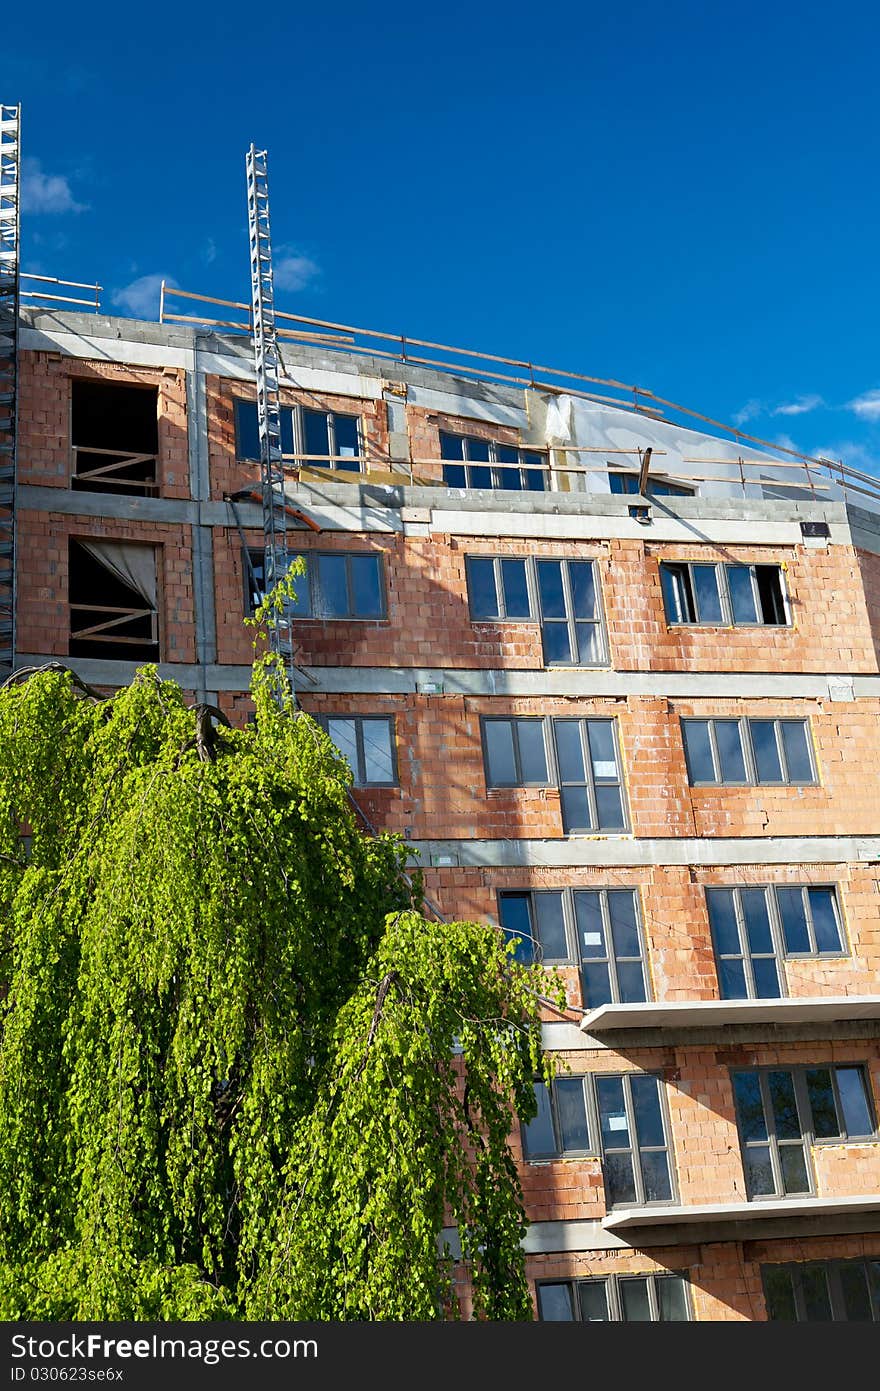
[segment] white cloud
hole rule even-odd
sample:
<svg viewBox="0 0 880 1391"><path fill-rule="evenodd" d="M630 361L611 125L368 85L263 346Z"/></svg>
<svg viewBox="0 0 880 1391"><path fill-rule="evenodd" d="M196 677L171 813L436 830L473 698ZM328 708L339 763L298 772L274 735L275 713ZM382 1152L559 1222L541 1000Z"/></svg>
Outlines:
<svg viewBox="0 0 880 1391"><path fill-rule="evenodd" d="M206 265L212 264L216 258L218 253L216 244L213 238L209 237L203 250L202 257Z"/></svg>
<svg viewBox="0 0 880 1391"><path fill-rule="evenodd" d="M273 269L273 279L275 288L290 291L302 290L320 276L320 269L316 263L306 256L291 252L275 258Z"/></svg>
<svg viewBox="0 0 880 1391"><path fill-rule="evenodd" d="M88 205L75 200L67 178L59 175L50 175L44 172L38 159L31 157L22 159L21 178L21 205L23 213L38 214L78 213L86 210Z"/></svg>
<svg viewBox="0 0 880 1391"><path fill-rule="evenodd" d="M122 288L113 291L111 298L113 304L128 310L134 317L148 319L158 318L161 281L165 280L170 289L177 286L176 280L172 277L158 273L138 277Z"/></svg>
<svg viewBox="0 0 880 1391"><path fill-rule="evenodd" d="M781 433L776 435L772 442L781 449L788 450L796 453L800 452L794 440L787 434Z"/></svg>
<svg viewBox="0 0 880 1391"><path fill-rule="evenodd" d="M743 407L733 415L733 421L735 425L740 426L746 423L764 413L765 409L763 402L754 398L747 401Z"/></svg>
<svg viewBox="0 0 880 1391"><path fill-rule="evenodd" d="M822 397L816 394L808 394L800 396L789 402L783 403L773 409L772 416L796 416L810 412L824 405L824 401Z"/></svg>
<svg viewBox="0 0 880 1391"><path fill-rule="evenodd" d="M880 389L872 389L863 393L847 403L847 409L851 411L860 419L872 422L880 421Z"/></svg>

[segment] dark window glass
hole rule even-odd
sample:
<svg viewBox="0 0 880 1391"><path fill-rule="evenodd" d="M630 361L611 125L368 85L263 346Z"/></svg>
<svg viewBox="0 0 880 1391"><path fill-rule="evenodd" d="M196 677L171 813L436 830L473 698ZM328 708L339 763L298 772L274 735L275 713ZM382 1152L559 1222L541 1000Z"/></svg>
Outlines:
<svg viewBox="0 0 880 1391"><path fill-rule="evenodd" d="M494 619L501 616L496 588L494 560L467 556L466 561L467 584L470 602L471 616L476 619Z"/></svg>
<svg viewBox="0 0 880 1391"><path fill-rule="evenodd" d="M531 905L530 894L525 893L507 893L499 896L499 913L506 940L519 939L515 951L515 959L523 963L530 963L535 957L534 933L531 916Z"/></svg>
<svg viewBox="0 0 880 1391"><path fill-rule="evenodd" d="M755 758L757 778L759 783L772 783L784 781L776 737L775 722L753 719L748 722Z"/></svg>
<svg viewBox="0 0 880 1391"><path fill-rule="evenodd" d="M581 1320L586 1322L609 1321L607 1286L604 1280L581 1281L578 1286L580 1305Z"/></svg>
<svg viewBox="0 0 880 1391"><path fill-rule="evenodd" d="M528 619L531 613L525 560L513 559L502 559L501 564L502 584L504 596L506 618Z"/></svg>
<svg viewBox="0 0 880 1391"><path fill-rule="evenodd" d="M328 428L328 417L326 412L304 409L303 414L304 441L305 447L304 451L306 455L328 456L331 452ZM309 459L303 462L308 466Z"/></svg>
<svg viewBox="0 0 880 1391"><path fill-rule="evenodd" d="M339 469L352 469L360 471L360 449L358 427L358 417L334 413L332 417L335 437L334 453L340 457L335 465Z"/></svg>
<svg viewBox="0 0 880 1391"><path fill-rule="evenodd" d="M684 1279L674 1276L662 1277L655 1277L659 1307L660 1321L688 1321L688 1313L687 1298Z"/></svg>
<svg viewBox="0 0 880 1391"><path fill-rule="evenodd" d="M835 1072L843 1118L845 1133L850 1137L868 1136L874 1134L874 1127L866 1089L865 1075L860 1067L837 1067Z"/></svg>
<svg viewBox="0 0 880 1391"><path fill-rule="evenodd" d="M549 1089L542 1083L534 1083L534 1090L538 1109L536 1117L524 1127L523 1145L526 1158L544 1157L556 1154L557 1148L553 1123L551 1099Z"/></svg>
<svg viewBox="0 0 880 1391"><path fill-rule="evenodd" d="M740 725L738 721L728 720L715 720L713 723L719 760L721 779L722 783L746 783L747 777L742 742Z"/></svg>
<svg viewBox="0 0 880 1391"><path fill-rule="evenodd" d="M444 484L450 488L465 488L467 483L465 467L463 465L449 464L444 464L442 471Z"/></svg>
<svg viewBox="0 0 880 1391"><path fill-rule="evenodd" d="M488 780L491 786L511 786L517 783L517 771L514 750L513 722L498 720L487 720L484 724L484 732L488 770Z"/></svg>
<svg viewBox="0 0 880 1391"><path fill-rule="evenodd" d="M589 1137L585 1103L583 1078L574 1077L560 1077L554 1082L559 1128L559 1136L560 1148L563 1153L585 1152L589 1150Z"/></svg>
<svg viewBox="0 0 880 1391"><path fill-rule="evenodd" d="M682 729L689 780L691 784L712 783L717 782L712 752L708 721L688 720L682 722Z"/></svg>
<svg viewBox="0 0 880 1391"><path fill-rule="evenodd" d="M810 942L805 909L803 890L799 888L778 887L776 893L786 950L790 954L801 954L810 952Z"/></svg>
<svg viewBox="0 0 880 1391"><path fill-rule="evenodd" d="M460 460L464 458L463 441L462 437L455 436L441 430L440 435L440 444L441 458L445 460Z"/></svg>
<svg viewBox="0 0 880 1391"><path fill-rule="evenodd" d="M733 620L735 624L752 624L759 622L752 582L752 570L750 566L727 566L726 573L730 595Z"/></svg>
<svg viewBox="0 0 880 1391"><path fill-rule="evenodd" d="M843 950L839 924L835 908L835 895L833 889L817 888L809 888L807 894L814 929L817 952L822 953L839 953Z"/></svg>
<svg viewBox="0 0 880 1391"><path fill-rule="evenodd" d="M566 614L561 565L560 561L538 561L537 568L542 614L543 618L563 618Z"/></svg>
<svg viewBox="0 0 880 1391"><path fill-rule="evenodd" d="M386 718L362 718L361 727L363 744L365 783L370 784L391 784L395 782L391 727L391 721Z"/></svg>
<svg viewBox="0 0 880 1391"><path fill-rule="evenodd" d="M545 960L565 960L569 956L564 922L562 894L548 891L536 893L535 899L538 933Z"/></svg>
<svg viewBox="0 0 880 1391"><path fill-rule="evenodd" d="M840 1264L838 1271L846 1321L872 1322L873 1318L872 1302L865 1267L858 1262Z"/></svg>
<svg viewBox="0 0 880 1391"><path fill-rule="evenodd" d="M699 623L721 623L722 613L717 571L715 565L692 565L691 570Z"/></svg>
<svg viewBox="0 0 880 1391"><path fill-rule="evenodd" d="M519 732L519 740L522 780L527 783L545 783L547 779L547 768L543 726L543 720L522 720L517 722L517 728Z"/></svg>
<svg viewBox="0 0 880 1391"><path fill-rule="evenodd" d="M768 1319L775 1321L796 1321L797 1316L791 1272L784 1268L770 1268L764 1269L763 1280Z"/></svg>
<svg viewBox="0 0 880 1391"><path fill-rule="evenodd" d="M345 557L341 555L324 554L316 556L317 566L317 586L318 592L316 610L321 617L334 618L349 616L349 604Z"/></svg>
<svg viewBox="0 0 880 1391"><path fill-rule="evenodd" d="M374 556L350 556L349 561L353 604L352 615L361 618L380 618L383 614L383 599L379 558Z"/></svg>
<svg viewBox="0 0 880 1391"><path fill-rule="evenodd" d="M781 720L780 726L787 770L788 781L792 783L813 783L814 777L808 743L806 722L799 720Z"/></svg>
<svg viewBox="0 0 880 1391"><path fill-rule="evenodd" d="M832 1321L832 1312L825 1269L809 1266L804 1268L801 1277L801 1285L806 1317L806 1321L815 1322Z"/></svg>
<svg viewBox="0 0 880 1391"><path fill-rule="evenodd" d="M260 460L260 452L257 409L256 403L236 400L235 408L236 457L245 460Z"/></svg>
<svg viewBox="0 0 880 1391"><path fill-rule="evenodd" d="M537 1285L539 1316L542 1321L574 1321L574 1311L572 1306L571 1289L570 1283L545 1283Z"/></svg>
<svg viewBox="0 0 880 1391"><path fill-rule="evenodd" d="M620 1280L620 1289L622 1312L624 1321L651 1321L651 1315L648 1291L648 1283L646 1278Z"/></svg>
<svg viewBox="0 0 880 1391"><path fill-rule="evenodd" d="M806 1073L806 1082L812 1118L813 1132L817 1138L837 1137L840 1133L830 1069L808 1069Z"/></svg>

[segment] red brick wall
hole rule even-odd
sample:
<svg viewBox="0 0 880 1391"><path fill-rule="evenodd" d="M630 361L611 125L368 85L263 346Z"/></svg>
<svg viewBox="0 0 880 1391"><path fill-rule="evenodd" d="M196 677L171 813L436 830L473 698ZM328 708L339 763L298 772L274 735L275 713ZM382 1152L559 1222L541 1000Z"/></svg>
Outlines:
<svg viewBox="0 0 880 1391"><path fill-rule="evenodd" d="M73 378L158 387L159 447L157 470L160 497L189 498L189 477L185 372L178 368L140 368L106 362L74 359L54 353L24 351L21 355L18 470L20 483L69 488L73 467L70 449L71 427L71 382Z"/></svg>
<svg viewBox="0 0 880 1391"><path fill-rule="evenodd" d="M158 546L157 571L159 582L160 641L161 661L189 663L195 660L191 532L189 526L96 518L19 509L17 516L19 552L27 557L27 563L19 566L17 610L18 618L17 646L20 651L66 657L70 630L68 592L69 539L80 537L136 542Z"/></svg>

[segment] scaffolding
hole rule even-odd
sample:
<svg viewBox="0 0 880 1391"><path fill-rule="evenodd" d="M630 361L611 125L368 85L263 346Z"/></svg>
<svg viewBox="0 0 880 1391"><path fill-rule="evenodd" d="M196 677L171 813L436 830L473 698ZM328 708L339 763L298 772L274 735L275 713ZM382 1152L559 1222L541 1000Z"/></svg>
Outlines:
<svg viewBox="0 0 880 1391"><path fill-rule="evenodd" d="M286 503L282 460L279 367L276 333L269 211L267 151L257 151L252 143L246 157L247 194L249 227L253 341L256 379L264 542L264 579L266 591L270 593L279 580L288 573L291 559L287 539ZM294 688L293 644L289 604L275 604L268 617L270 648L281 659L287 671L291 693Z"/></svg>
<svg viewBox="0 0 880 1391"><path fill-rule="evenodd" d="M18 369L18 334L20 279L20 106L0 105L0 674L7 675L13 669L15 649L15 530Z"/></svg>

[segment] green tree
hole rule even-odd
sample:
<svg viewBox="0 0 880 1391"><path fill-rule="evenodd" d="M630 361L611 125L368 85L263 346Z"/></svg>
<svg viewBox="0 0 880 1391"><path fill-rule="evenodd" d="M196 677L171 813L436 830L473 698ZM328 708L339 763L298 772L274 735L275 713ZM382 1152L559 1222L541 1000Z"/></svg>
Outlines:
<svg viewBox="0 0 880 1391"><path fill-rule="evenodd" d="M188 706L180 689L148 667L110 699L97 698L65 669L43 670L0 689L0 978L4 983L0 1053L0 1317L40 1319L428 1319L457 1315L450 1259L439 1247L443 1225L457 1226L480 1318L530 1318L521 1244L525 1224L520 1188L507 1141L514 1115L534 1114L532 1079L542 1067L538 994L548 986L540 968L521 968L488 924L437 922L423 915L418 886L404 875L405 849L398 838L361 833L350 803L350 772L318 725L279 694L280 670L264 658L254 668L255 725L218 729L208 709Z"/></svg>

